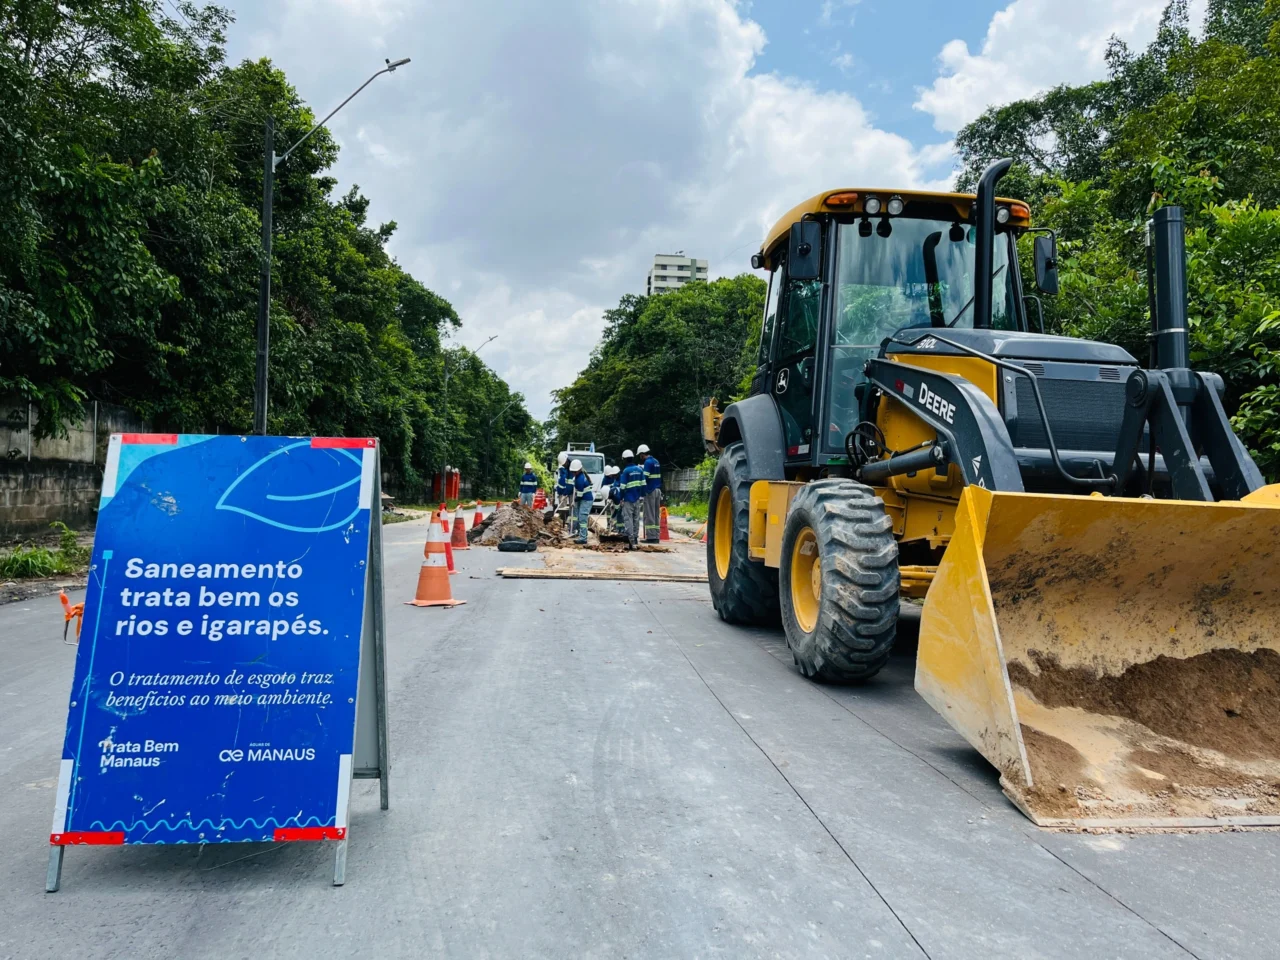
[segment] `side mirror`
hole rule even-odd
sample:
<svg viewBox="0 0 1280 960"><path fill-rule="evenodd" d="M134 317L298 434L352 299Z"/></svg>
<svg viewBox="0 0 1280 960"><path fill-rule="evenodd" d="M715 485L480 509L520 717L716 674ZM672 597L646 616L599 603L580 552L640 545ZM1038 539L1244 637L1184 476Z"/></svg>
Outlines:
<svg viewBox="0 0 1280 960"><path fill-rule="evenodd" d="M1051 234L1036 236L1034 240L1034 263L1036 283L1039 290L1047 294L1057 294L1059 289L1057 256L1056 251L1056 238Z"/></svg>
<svg viewBox="0 0 1280 960"><path fill-rule="evenodd" d="M795 280L811 280L818 279L820 275L821 225L818 221L808 220L792 224L789 239L787 266L787 278Z"/></svg>

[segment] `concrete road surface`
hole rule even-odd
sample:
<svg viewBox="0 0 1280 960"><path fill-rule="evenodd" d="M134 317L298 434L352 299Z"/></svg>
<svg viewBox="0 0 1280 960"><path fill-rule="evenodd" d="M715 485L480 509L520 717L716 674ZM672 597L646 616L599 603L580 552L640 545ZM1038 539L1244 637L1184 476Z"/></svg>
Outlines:
<svg viewBox="0 0 1280 960"><path fill-rule="evenodd" d="M611 958L1263 958L1280 956L1280 833L1129 836L1052 834L1033 828L1001 795L995 774L911 689L912 660L900 655L875 683L850 689L817 686L796 675L780 631L730 628L715 618L704 584L497 580L495 567L543 564L544 557L473 549L460 555L454 591L469 603L452 610L402 607L413 591L426 527L418 522L387 527L390 699L393 766L390 812L379 811L375 783L358 782L353 795L347 886L330 886L332 846L322 844L68 849L61 893L43 893L54 787L75 648L63 645L57 596L0 607L0 957L27 958ZM697 570L699 546L650 561Z"/></svg>

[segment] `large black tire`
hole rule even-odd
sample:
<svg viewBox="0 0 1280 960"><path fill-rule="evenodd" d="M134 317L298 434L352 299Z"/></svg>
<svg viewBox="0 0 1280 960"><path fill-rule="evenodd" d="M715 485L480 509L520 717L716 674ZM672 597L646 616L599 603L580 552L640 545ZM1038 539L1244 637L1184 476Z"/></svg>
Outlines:
<svg viewBox="0 0 1280 960"><path fill-rule="evenodd" d="M885 665L894 644L899 608L898 552L890 518L882 502L871 489L850 479L829 479L809 483L793 499L784 528L779 578L783 626L798 669L806 676L823 682L848 683L870 679ZM814 577L811 558L820 563ZM797 602L808 607L797 612ZM799 591L792 589L795 576Z"/></svg>
<svg viewBox="0 0 1280 960"><path fill-rule="evenodd" d="M750 476L748 472L746 453L742 443L738 442L725 447L718 464L711 487L707 527L707 569L712 603L721 618L728 623L774 625L779 621L778 575L776 570L764 566L763 562L749 560L748 553ZM729 532L730 549L727 567L723 577L716 557L718 528L723 532L725 525L717 523L722 490L727 490L731 509Z"/></svg>

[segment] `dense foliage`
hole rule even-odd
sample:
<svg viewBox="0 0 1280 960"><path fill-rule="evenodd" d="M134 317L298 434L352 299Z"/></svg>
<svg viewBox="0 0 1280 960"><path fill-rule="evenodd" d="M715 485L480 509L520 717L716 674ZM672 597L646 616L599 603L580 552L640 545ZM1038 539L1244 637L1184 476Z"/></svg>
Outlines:
<svg viewBox="0 0 1280 960"><path fill-rule="evenodd" d="M16 393L39 404L41 431L53 432L78 415L85 398L124 404L162 428L183 431L246 431L251 429L265 117L274 117L277 153L300 138L316 120L281 73L266 60L229 66L222 61L226 11L181 0L0 0L0 363L0 394ZM335 180L323 174L338 157L333 139L322 129L278 167L275 184L270 429L272 433L377 435L384 442L384 463L408 494L448 462L483 489L510 488L535 427L520 397L467 350L443 350L441 339L462 323L451 305L403 271L385 250L396 224L371 225L359 189L334 197Z"/></svg>
<svg viewBox="0 0 1280 960"><path fill-rule="evenodd" d="M1017 161L1001 192L1031 200L1040 224L1055 228L1060 239L1061 293L1044 301L1047 327L1052 330L1120 343L1145 362L1148 356L1144 234L1152 209L1171 203L1183 206L1188 223L1189 301L1193 366L1222 373L1228 384L1227 407L1239 432L1268 478L1280 477L1280 131L1280 0L1211 0L1202 36L1190 32L1185 0L1174 0L1166 9L1158 38L1140 54L1113 40L1108 53L1109 79L1083 87L1061 87L1029 100L992 109L960 132L956 142L965 166L960 183L970 187L987 163L1002 155Z"/></svg>
<svg viewBox="0 0 1280 960"><path fill-rule="evenodd" d="M755 276L742 275L709 283L694 283L654 296L625 295L617 307L606 312L604 333L588 364L571 385L555 392L557 406L554 415L559 443L592 441L615 460L624 448L647 443L664 466L693 467L705 457L698 425L700 408L707 397L717 397L723 405L741 390L742 381L754 368L754 353L759 337L767 286Z"/></svg>

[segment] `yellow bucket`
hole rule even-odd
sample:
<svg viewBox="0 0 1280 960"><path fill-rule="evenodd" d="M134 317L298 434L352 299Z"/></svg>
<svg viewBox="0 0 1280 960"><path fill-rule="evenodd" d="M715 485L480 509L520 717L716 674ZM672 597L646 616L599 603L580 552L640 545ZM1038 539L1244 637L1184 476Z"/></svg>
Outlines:
<svg viewBox="0 0 1280 960"><path fill-rule="evenodd" d="M960 498L955 531L928 593L922 614L915 686L918 692L1000 771L1003 790L1037 825L1080 828L1250 826L1280 824L1280 504L1272 487L1241 502L1216 503L994 492L970 485Z"/></svg>

